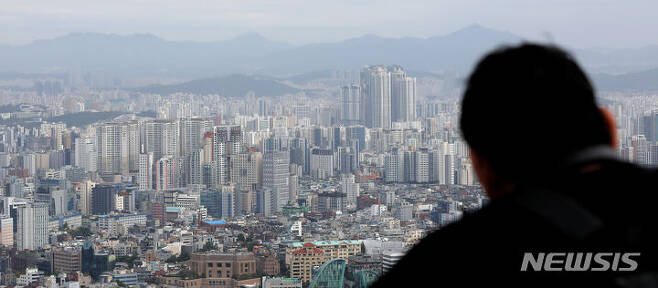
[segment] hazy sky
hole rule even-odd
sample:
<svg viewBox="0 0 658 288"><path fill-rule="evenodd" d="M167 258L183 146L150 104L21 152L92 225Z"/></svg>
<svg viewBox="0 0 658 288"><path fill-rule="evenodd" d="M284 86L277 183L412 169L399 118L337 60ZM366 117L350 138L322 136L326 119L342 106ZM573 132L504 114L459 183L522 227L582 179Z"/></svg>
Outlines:
<svg viewBox="0 0 658 288"><path fill-rule="evenodd" d="M0 44L22 44L38 39L51 38L74 32L93 32L126 34L148 32L169 40L187 40L210 41L227 39L246 32L257 32L268 38L298 44L313 42L332 42L369 33L387 37L426 37L445 34L475 23L491 28L508 31L530 39L552 39L558 43L583 48L600 47L613 48L638 47L658 43L658 16L658 0L457 0L398 0L394 1L354 0L237 0L231 1L213 0L42 0L1 0L0 5Z"/></svg>

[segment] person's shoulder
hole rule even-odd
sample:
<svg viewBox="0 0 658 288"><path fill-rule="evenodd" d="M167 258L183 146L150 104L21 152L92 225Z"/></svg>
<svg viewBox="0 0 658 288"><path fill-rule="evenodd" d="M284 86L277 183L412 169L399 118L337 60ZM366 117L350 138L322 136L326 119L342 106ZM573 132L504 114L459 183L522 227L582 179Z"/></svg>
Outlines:
<svg viewBox="0 0 658 288"><path fill-rule="evenodd" d="M478 210L470 212L465 212L460 220L445 226L429 235L423 241L431 241L435 238L442 242L453 241L460 243L473 239L481 239L492 235L496 235L498 239L505 241L503 238L514 238L514 234L526 226L541 220L522 208L512 196L493 200L487 205Z"/></svg>
<svg viewBox="0 0 658 288"><path fill-rule="evenodd" d="M430 255L459 262L465 259L476 258L484 265L494 265L500 257L522 253L526 250L552 246L556 243L565 241L565 236L544 218L521 204L516 194L511 196L494 199L482 208L473 212L467 212L460 220L445 226L431 233L421 240L410 252L410 257L426 257Z"/></svg>
<svg viewBox="0 0 658 288"><path fill-rule="evenodd" d="M478 275L485 276L492 281L511 271L518 271L515 254L517 253L515 246L524 241L518 236L528 230L525 226L532 222L511 199L496 199L478 211L467 213L458 221L447 225L431 233L424 238L409 251L385 277L381 279L376 287L393 287L397 284L409 281L422 283L431 282L431 276L440 271L443 281L450 283L457 281L463 281L477 283L477 279L469 278L463 278L464 273L474 273Z"/></svg>
<svg viewBox="0 0 658 288"><path fill-rule="evenodd" d="M599 177L604 178L612 174L617 175L611 180L618 180L626 182L630 179L640 180L644 184L655 183L658 175L658 170L654 168L643 167L637 164L617 159L602 160L598 163L604 168L599 170L602 173L592 173Z"/></svg>
<svg viewBox="0 0 658 288"><path fill-rule="evenodd" d="M619 160L609 160L598 163L599 168L590 173L574 174L559 188L575 199L596 211L604 216L610 213L619 213L620 209L609 209L619 206L623 211L626 206L628 211L633 215L639 212L654 212L653 205L658 199L658 193L646 193L658 189L658 170ZM627 206L634 206L634 209Z"/></svg>

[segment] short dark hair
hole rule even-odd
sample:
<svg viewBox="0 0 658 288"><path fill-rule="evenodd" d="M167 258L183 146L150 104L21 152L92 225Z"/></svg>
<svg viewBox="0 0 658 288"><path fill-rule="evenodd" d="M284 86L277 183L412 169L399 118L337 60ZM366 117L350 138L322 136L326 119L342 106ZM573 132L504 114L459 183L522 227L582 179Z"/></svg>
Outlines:
<svg viewBox="0 0 658 288"><path fill-rule="evenodd" d="M463 137L469 145L479 156L487 161L497 175L513 181L520 181L538 176L550 174L564 162L572 154L587 147L609 144L611 136L601 112L597 106L593 88L585 73L568 53L557 47L527 43L517 46L500 48L490 53L480 60L475 69L469 77L462 101L460 124Z"/></svg>

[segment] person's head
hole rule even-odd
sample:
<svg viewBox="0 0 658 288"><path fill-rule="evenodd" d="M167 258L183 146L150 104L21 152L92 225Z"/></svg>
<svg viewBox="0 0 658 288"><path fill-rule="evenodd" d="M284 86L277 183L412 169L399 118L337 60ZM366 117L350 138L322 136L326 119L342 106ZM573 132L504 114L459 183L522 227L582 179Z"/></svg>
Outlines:
<svg viewBox="0 0 658 288"><path fill-rule="evenodd" d="M614 145L614 126L610 114L598 108L592 85L585 74L571 56L557 47L532 44L523 44L519 46L501 48L488 54L479 62L469 78L462 100L460 126L464 138L471 149L474 168L487 193L494 198L512 184L538 184L550 180L570 156L585 148L601 145Z"/></svg>

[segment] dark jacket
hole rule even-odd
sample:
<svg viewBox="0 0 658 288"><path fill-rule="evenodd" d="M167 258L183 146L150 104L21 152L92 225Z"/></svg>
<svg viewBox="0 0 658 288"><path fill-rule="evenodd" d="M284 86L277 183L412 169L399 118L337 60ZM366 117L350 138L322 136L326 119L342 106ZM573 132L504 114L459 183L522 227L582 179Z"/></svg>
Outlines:
<svg viewBox="0 0 658 288"><path fill-rule="evenodd" d="M407 253L390 272L380 278L373 287L617 287L658 287L656 272L658 239L654 234L658 221L656 173L631 164L613 160L598 160L573 165L558 176L540 185L522 187L507 196L494 199L483 209L465 216L459 221L429 235ZM568 253L581 253L582 264L587 260L587 252L591 253L590 265L585 271L563 271ZM537 263L542 252L545 261L550 252L565 253L552 255L555 263L548 266L562 271L536 271L531 263L541 266L539 270L545 270L546 266ZM624 253L640 253L640 255L629 254L624 256L636 261L637 269L631 272L618 270L631 269L632 265L620 260ZM609 252L613 254L599 254L599 258L610 261L609 269L593 259L599 252ZM526 253L530 253L536 262L527 262L526 271L521 271ZM575 263L579 254L571 254L570 263ZM591 271L592 267L607 271Z"/></svg>

